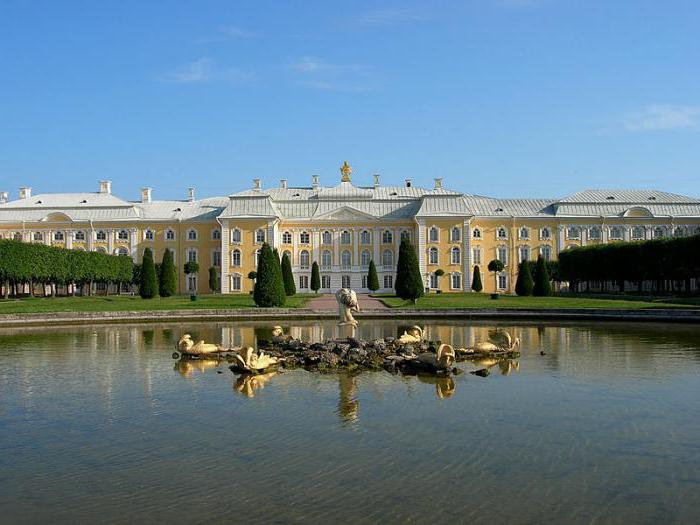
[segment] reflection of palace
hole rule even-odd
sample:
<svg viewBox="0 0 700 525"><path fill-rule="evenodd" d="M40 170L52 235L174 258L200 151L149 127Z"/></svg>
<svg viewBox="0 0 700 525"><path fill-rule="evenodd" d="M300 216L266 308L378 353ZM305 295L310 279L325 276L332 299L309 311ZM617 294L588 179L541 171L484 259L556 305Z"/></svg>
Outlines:
<svg viewBox="0 0 700 525"><path fill-rule="evenodd" d="M636 191L587 190L557 199L499 199L466 194L444 188L439 177L431 189L415 187L409 178L401 186L382 186L378 174L369 187L352 184L350 167L344 164L340 183L322 187L318 176L311 177L311 187L290 187L284 178L276 188L264 189L256 178L251 189L225 197L197 199L191 187L186 200L153 201L151 188L143 188L140 202L126 201L111 194L111 182L102 181L98 192L32 195L31 188L20 188L19 199L8 202L7 192L0 193L0 236L70 248L128 255L139 261L145 247L151 247L158 262L166 249L172 250L180 277L179 292L195 289L207 294L207 270L212 266L220 270L223 293L248 293L253 284L246 275L255 268L258 250L265 241L290 256L299 292L309 291L311 265L315 261L320 265L322 292L332 292L343 286L366 292L366 275L370 259L376 263L383 292L393 289L398 247L403 236L411 239L418 249L420 267L426 287L446 292L469 291L474 265L483 268L491 259L500 258L507 268L494 279L483 278L485 291L512 291L519 260L552 259L562 250L574 246L688 235L700 232L700 200L654 190ZM181 262L199 261L199 275L184 276ZM435 275L437 268L445 272L443 279Z"/></svg>

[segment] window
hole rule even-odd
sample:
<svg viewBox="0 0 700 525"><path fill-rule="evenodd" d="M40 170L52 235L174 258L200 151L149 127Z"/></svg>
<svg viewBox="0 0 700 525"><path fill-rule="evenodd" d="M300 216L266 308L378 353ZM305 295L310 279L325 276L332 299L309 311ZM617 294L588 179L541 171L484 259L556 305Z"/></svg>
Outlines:
<svg viewBox="0 0 700 525"><path fill-rule="evenodd" d="M410 241L411 239L411 235L410 231L406 230L403 230L401 233L401 240L405 240Z"/></svg>
<svg viewBox="0 0 700 525"><path fill-rule="evenodd" d="M429 264L435 265L439 264L438 249L434 247L433 247L429 249Z"/></svg>
<svg viewBox="0 0 700 525"><path fill-rule="evenodd" d="M369 231L367 230L363 230L360 235L360 240L361 244L366 245L370 244L371 242L371 235Z"/></svg>
<svg viewBox="0 0 700 525"><path fill-rule="evenodd" d="M481 263L481 248L477 247L476 247L474 248L473 249L473 259L472 263L476 265L482 264Z"/></svg>
<svg viewBox="0 0 700 525"><path fill-rule="evenodd" d="M364 250L361 254L361 265L363 269L367 269L369 266L371 259L371 255L369 251L370 250Z"/></svg>
<svg viewBox="0 0 700 525"><path fill-rule="evenodd" d="M673 234L674 237L681 237L685 235L685 228L681 226L679 226L675 228Z"/></svg>
<svg viewBox="0 0 700 525"><path fill-rule="evenodd" d="M192 274L190 274L187 279L188 285L188 291L191 292L196 292L197 288L197 279L196 275Z"/></svg>
<svg viewBox="0 0 700 525"><path fill-rule="evenodd" d="M167 241L174 241L175 239L175 233L172 229L168 229L165 236Z"/></svg>
<svg viewBox="0 0 700 525"><path fill-rule="evenodd" d="M341 287L344 288L350 288L351 286L351 279L349 275L342 275L341 278Z"/></svg>
<svg viewBox="0 0 700 525"><path fill-rule="evenodd" d="M545 261L550 261L551 259L551 247L549 246L544 246L540 247L540 254Z"/></svg>
<svg viewBox="0 0 700 525"><path fill-rule="evenodd" d="M234 291L240 291L241 289L241 282L242 282L240 274L235 274L231 276L231 289Z"/></svg>
<svg viewBox="0 0 700 525"><path fill-rule="evenodd" d="M241 251L238 249L234 249L231 254L231 265L235 267L240 267L241 265Z"/></svg>
<svg viewBox="0 0 700 525"><path fill-rule="evenodd" d="M291 244L292 242L292 235L290 232L286 231L282 234L282 243L285 244Z"/></svg>
<svg viewBox="0 0 700 525"><path fill-rule="evenodd" d="M361 288L366 289L367 287L367 275L362 275L361 284Z"/></svg>
<svg viewBox="0 0 700 525"><path fill-rule="evenodd" d="M308 269L310 265L310 256L308 251L303 249L300 253L299 257L300 263L300 267L303 269Z"/></svg>
<svg viewBox="0 0 700 525"><path fill-rule="evenodd" d="M384 288L390 289L393 288L393 276L391 275L384 275L383 280Z"/></svg>
<svg viewBox="0 0 700 525"><path fill-rule="evenodd" d="M519 250L519 261L521 262L528 261L530 258L530 251L529 247L525 246L521 246Z"/></svg>
<svg viewBox="0 0 700 525"><path fill-rule="evenodd" d="M451 250L451 264L461 264L461 252L459 248L455 247L454 246Z"/></svg>
<svg viewBox="0 0 700 525"><path fill-rule="evenodd" d="M282 259L286 255L290 262L290 265L292 262L292 255L290 251L288 250L284 250L282 254Z"/></svg>
<svg viewBox="0 0 700 525"><path fill-rule="evenodd" d="M129 238L129 234L127 230L120 230L118 233L118 240L128 240Z"/></svg>
<svg viewBox="0 0 700 525"><path fill-rule="evenodd" d="M459 273L452 273L451 276L451 288L454 289L461 289L461 274Z"/></svg>
<svg viewBox="0 0 700 525"><path fill-rule="evenodd" d="M187 240L190 241L196 241L198 236L197 231L194 229L189 229L187 233Z"/></svg>
<svg viewBox="0 0 700 525"><path fill-rule="evenodd" d="M84 241L85 239L85 235L84 231L79 231L76 231L74 235L74 239L77 241Z"/></svg>
<svg viewBox="0 0 700 525"><path fill-rule="evenodd" d="M481 230L478 228L474 228L472 232L472 237L475 239L480 239L481 237Z"/></svg>
<svg viewBox="0 0 700 525"><path fill-rule="evenodd" d="M214 250L212 253L212 266L216 267L220 267L221 265L221 251L219 250Z"/></svg>
<svg viewBox="0 0 700 525"><path fill-rule="evenodd" d="M217 228L217 229L212 230L212 240L221 240L221 230Z"/></svg>
<svg viewBox="0 0 700 525"><path fill-rule="evenodd" d="M503 290L507 289L508 279L506 274L499 274L498 277L498 288L499 290Z"/></svg>
<svg viewBox="0 0 700 525"><path fill-rule="evenodd" d="M645 235L645 229L642 227L638 226L632 228L632 239L637 240L639 240L644 239Z"/></svg>
<svg viewBox="0 0 700 525"><path fill-rule="evenodd" d="M429 229L428 234L428 238L429 242L439 242L439 231L437 227L433 226Z"/></svg>
<svg viewBox="0 0 700 525"><path fill-rule="evenodd" d="M345 230L341 232L341 244L342 244L346 245L351 244L351 235L349 231Z"/></svg>
<svg viewBox="0 0 700 525"><path fill-rule="evenodd" d="M599 240L601 237L601 229L597 227L593 227L591 228L590 228L588 233L589 239L594 240Z"/></svg>
<svg viewBox="0 0 700 525"><path fill-rule="evenodd" d="M622 232L621 228L617 227L614 227L610 229L610 238L614 240L618 240L622 239Z"/></svg>
<svg viewBox="0 0 700 525"><path fill-rule="evenodd" d="M187 252L187 261L190 262L197 262L197 256L198 254L196 249L188 249Z"/></svg>
<svg viewBox="0 0 700 525"><path fill-rule="evenodd" d="M129 254L129 250L125 247L121 247L117 249L116 254L119 256L128 256Z"/></svg>
<svg viewBox="0 0 700 525"><path fill-rule="evenodd" d="M654 227L654 232L653 234L654 238L663 238L665 234L664 228L662 227L656 227L655 229Z"/></svg>
<svg viewBox="0 0 700 525"><path fill-rule="evenodd" d="M580 239L580 229L577 227L569 227L567 230L567 238L570 239Z"/></svg>
<svg viewBox="0 0 700 525"><path fill-rule="evenodd" d="M254 254L255 264L256 268L257 268L261 251L259 248L258 250L256 250Z"/></svg>
<svg viewBox="0 0 700 525"><path fill-rule="evenodd" d="M322 235L322 243L326 245L328 245L332 244L332 235L330 231L324 231Z"/></svg>
<svg viewBox="0 0 700 525"><path fill-rule="evenodd" d="M540 239L545 240L549 240L551 237L551 230L547 227L545 227L540 230Z"/></svg>
<svg viewBox="0 0 700 525"><path fill-rule="evenodd" d="M35 232L33 235L33 240L36 241L43 241L43 234L40 232Z"/></svg>
<svg viewBox="0 0 700 525"><path fill-rule="evenodd" d="M461 230L457 227L456 226L452 228L451 233L451 241L454 242L460 242L461 238Z"/></svg>
<svg viewBox="0 0 700 525"><path fill-rule="evenodd" d="M439 280L438 276L434 273L430 273L430 281L429 286L431 289L435 289L439 288Z"/></svg>
<svg viewBox="0 0 700 525"><path fill-rule="evenodd" d="M346 250L344 250L341 254L341 268L345 270L350 269L352 263L352 259L350 251Z"/></svg>
<svg viewBox="0 0 700 525"><path fill-rule="evenodd" d="M264 229L261 228L256 230L255 238L255 242L258 243L264 243L265 241L265 233Z"/></svg>
<svg viewBox="0 0 700 525"><path fill-rule="evenodd" d="M321 287L324 289L330 289L331 287L331 277L328 275L322 275L321 278Z"/></svg>
<svg viewBox="0 0 700 525"><path fill-rule="evenodd" d="M389 230L385 230L382 235L382 242L385 244L389 244L393 242L393 235L391 231Z"/></svg>
<svg viewBox="0 0 700 525"><path fill-rule="evenodd" d="M144 239L148 241L153 241L154 239L154 232L151 230L146 230L144 234Z"/></svg>
<svg viewBox="0 0 700 525"><path fill-rule="evenodd" d="M382 264L384 268L392 268L393 266L393 252L390 250L385 250L382 255Z"/></svg>
<svg viewBox="0 0 700 525"><path fill-rule="evenodd" d="M497 238L500 239L505 239L508 237L507 234L507 230L503 227L499 227L497 230Z"/></svg>
<svg viewBox="0 0 700 525"><path fill-rule="evenodd" d="M507 254L508 252L507 247L503 246L499 246L497 249L497 257L504 265L507 264Z"/></svg>
<svg viewBox="0 0 700 525"><path fill-rule="evenodd" d="M310 242L310 236L308 232L304 231L300 233L300 243L303 244L309 244Z"/></svg>
<svg viewBox="0 0 700 525"><path fill-rule="evenodd" d="M100 253L106 253L106 249L105 248L100 246L101 247L97 247L96 251Z"/></svg>
<svg viewBox="0 0 700 525"><path fill-rule="evenodd" d="M302 289L309 289L309 277L306 275L300 275L299 278L299 288Z"/></svg>
<svg viewBox="0 0 700 525"><path fill-rule="evenodd" d="M332 265L332 256L330 251L325 249L322 253L321 262L321 266L325 269L329 269Z"/></svg>
<svg viewBox="0 0 700 525"><path fill-rule="evenodd" d="M62 231L58 231L54 232L54 240L57 241L63 241L64 239L64 235Z"/></svg>
<svg viewBox="0 0 700 525"><path fill-rule="evenodd" d="M521 227L519 231L519 235L520 239L529 239L530 235L529 228L525 227Z"/></svg>
<svg viewBox="0 0 700 525"><path fill-rule="evenodd" d="M241 241L241 231L237 228L236 228L231 231L231 242L234 243L240 243Z"/></svg>

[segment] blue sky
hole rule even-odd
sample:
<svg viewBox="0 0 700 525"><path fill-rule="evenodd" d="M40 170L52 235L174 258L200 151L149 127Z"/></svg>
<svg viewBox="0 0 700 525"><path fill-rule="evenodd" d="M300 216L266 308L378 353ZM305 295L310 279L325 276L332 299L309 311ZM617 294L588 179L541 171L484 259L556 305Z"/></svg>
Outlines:
<svg viewBox="0 0 700 525"><path fill-rule="evenodd" d="M249 187L251 178L260 177L268 187L287 177L292 185L308 185L312 174L320 175L322 184L336 184L340 165L345 158L354 166L353 182L370 185L372 173L381 173L383 182L400 184L405 177L428 186L436 176L445 177L445 186L470 193L509 197L554 197L589 187L655 188L700 196L700 2L665 0L488 0L413 2L323 1L42 1L0 0L0 188L15 196L19 185L33 186L34 192L95 190L98 179L111 178L115 194L137 199L141 185L154 186L154 198L185 198L187 186L196 186L198 196L227 194Z"/></svg>

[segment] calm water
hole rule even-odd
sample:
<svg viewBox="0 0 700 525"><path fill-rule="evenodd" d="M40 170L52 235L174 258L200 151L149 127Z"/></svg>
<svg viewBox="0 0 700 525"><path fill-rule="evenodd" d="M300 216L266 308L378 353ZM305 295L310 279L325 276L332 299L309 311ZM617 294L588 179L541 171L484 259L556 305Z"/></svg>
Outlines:
<svg viewBox="0 0 700 525"><path fill-rule="evenodd" d="M174 342L185 330L210 341L232 344L253 343L261 331L250 324L194 324L188 325L120 325L58 329L8 329L0 331L0 512L1 522L251 522L449 522L462 521L524 523L560 522L615 523L699 522L700 518L700 327L671 325L500 325L523 339L522 358L508 366L495 367L487 379L468 374L439 382L378 372L352 376L291 371L241 383L223 363L178 363L171 358ZM492 325L436 322L427 325L428 336L461 345L484 338ZM332 322L285 327L293 334L311 340L334 335ZM361 328L360 337L395 335L401 326L374 322Z"/></svg>

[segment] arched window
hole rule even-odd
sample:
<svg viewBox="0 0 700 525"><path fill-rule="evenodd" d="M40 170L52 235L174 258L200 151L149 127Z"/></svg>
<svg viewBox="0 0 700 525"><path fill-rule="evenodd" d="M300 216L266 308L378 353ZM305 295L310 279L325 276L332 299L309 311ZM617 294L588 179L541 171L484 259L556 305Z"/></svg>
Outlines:
<svg viewBox="0 0 700 525"><path fill-rule="evenodd" d="M662 227L659 226L654 228L654 238L663 238L665 234L665 231L663 227Z"/></svg>
<svg viewBox="0 0 700 525"><path fill-rule="evenodd" d="M175 239L175 234L174 230L170 229L168 229L167 231L166 229L166 234L165 236L167 241L174 241Z"/></svg>
<svg viewBox="0 0 700 525"><path fill-rule="evenodd" d="M622 232L621 228L617 227L612 227L610 230L610 238L614 240L618 240L622 239Z"/></svg>
<svg viewBox="0 0 700 525"><path fill-rule="evenodd" d="M371 260L371 254L369 250L363 250L361 254L361 265L363 269L364 269L368 268Z"/></svg>
<svg viewBox="0 0 700 525"><path fill-rule="evenodd" d="M545 240L549 240L551 237L551 232L550 228L546 227L545 227L540 230L540 239Z"/></svg>
<svg viewBox="0 0 700 525"><path fill-rule="evenodd" d="M519 261L521 262L528 261L530 258L530 248L527 246L521 246L519 249Z"/></svg>
<svg viewBox="0 0 700 525"><path fill-rule="evenodd" d="M580 228L576 227L569 227L567 230L567 238L570 239L580 239Z"/></svg>
<svg viewBox="0 0 700 525"><path fill-rule="evenodd" d="M411 239L411 234L409 230L403 230L401 233L401 240L405 240L410 241Z"/></svg>
<svg viewBox="0 0 700 525"><path fill-rule="evenodd" d="M241 241L241 231L237 228L236 228L231 231L231 242L234 243L240 243Z"/></svg>
<svg viewBox="0 0 700 525"><path fill-rule="evenodd" d="M542 258L546 261L550 261L551 259L551 248L552 247L544 245L546 246L541 246L539 251Z"/></svg>
<svg viewBox="0 0 700 525"><path fill-rule="evenodd" d="M186 253L186 257L188 262L197 262L198 258L198 253L197 249L193 248L189 248Z"/></svg>
<svg viewBox="0 0 700 525"><path fill-rule="evenodd" d="M260 228L256 230L255 239L256 243L264 243L265 241L265 230L261 228Z"/></svg>
<svg viewBox="0 0 700 525"><path fill-rule="evenodd" d="M351 254L349 250L344 250L341 254L341 268L344 270L350 269L352 265L352 259Z"/></svg>
<svg viewBox="0 0 700 525"><path fill-rule="evenodd" d="M187 240L190 241L196 241L198 236L197 231L194 229L189 229L187 233Z"/></svg>
<svg viewBox="0 0 700 525"><path fill-rule="evenodd" d="M308 232L304 231L303 230L300 234L300 243L303 244L309 244L310 242L310 236Z"/></svg>
<svg viewBox="0 0 700 525"><path fill-rule="evenodd" d="M43 234L40 232L34 232L33 236L33 240L36 241L43 241Z"/></svg>
<svg viewBox="0 0 700 525"><path fill-rule="evenodd" d="M637 226L632 228L632 239L635 240L640 240L645 238L645 230L642 226Z"/></svg>
<svg viewBox="0 0 700 525"><path fill-rule="evenodd" d="M601 229L597 227L593 227L591 228L590 228L588 233L589 239L594 240L599 240L601 237Z"/></svg>
<svg viewBox="0 0 700 525"><path fill-rule="evenodd" d="M499 227L497 230L497 238L500 239L505 239L508 237L507 232L507 230L503 227Z"/></svg>
<svg viewBox="0 0 700 525"><path fill-rule="evenodd" d="M454 246L451 250L451 263L454 264L461 264L461 252L459 248L455 247Z"/></svg>
<svg viewBox="0 0 700 525"><path fill-rule="evenodd" d="M74 235L74 239L77 241L84 241L85 239L85 232L80 230L77 230Z"/></svg>
<svg viewBox="0 0 700 525"><path fill-rule="evenodd" d="M64 235L62 231L58 231L54 232L54 240L57 241L63 241L64 239Z"/></svg>
<svg viewBox="0 0 700 525"><path fill-rule="evenodd" d="M283 250L282 257L283 257L286 255L290 262L291 264L292 260L292 255L290 251L289 250L285 250L284 252Z"/></svg>
<svg viewBox="0 0 700 525"><path fill-rule="evenodd" d="M478 228L474 228L472 232L472 237L475 239L480 239L481 237L481 230Z"/></svg>
<svg viewBox="0 0 700 525"><path fill-rule="evenodd" d="M242 262L241 255L241 251L238 249L234 249L231 253L231 265L235 267L240 267Z"/></svg>
<svg viewBox="0 0 700 525"><path fill-rule="evenodd" d="M282 235L282 243L285 244L291 244L292 242L292 235L289 231L285 231Z"/></svg>
<svg viewBox="0 0 700 525"><path fill-rule="evenodd" d="M322 251L321 264L324 269L329 269L332 265L332 256L331 251L327 250Z"/></svg>
<svg viewBox="0 0 700 525"><path fill-rule="evenodd" d="M461 238L461 229L456 226L452 228L451 233L451 238L452 242L460 242Z"/></svg>
<svg viewBox="0 0 700 525"><path fill-rule="evenodd" d="M499 246L497 249L497 259L501 261L504 265L507 264L507 258L508 251L506 246Z"/></svg>
<svg viewBox="0 0 700 525"><path fill-rule="evenodd" d="M217 228L213 230L212 231L212 240L221 240L221 230Z"/></svg>
<svg viewBox="0 0 700 525"><path fill-rule="evenodd" d="M119 256L128 256L129 254L129 250L125 247L120 247L116 250L116 254Z"/></svg>
<svg viewBox="0 0 700 525"><path fill-rule="evenodd" d="M241 275L239 274L233 274L231 277L231 290L234 291L240 291L242 282Z"/></svg>
<svg viewBox="0 0 700 525"><path fill-rule="evenodd" d="M310 265L310 256L308 251L303 249L300 253L299 257L300 263L300 268L303 269L308 269Z"/></svg>
<svg viewBox="0 0 700 525"><path fill-rule="evenodd" d="M370 244L371 242L371 235L369 231L367 230L363 230L360 235L360 240L361 244L366 245Z"/></svg>
<svg viewBox="0 0 700 525"><path fill-rule="evenodd" d="M385 244L391 244L393 241L393 235L391 231L389 230L385 230L382 235L382 242Z"/></svg>
<svg viewBox="0 0 700 525"><path fill-rule="evenodd" d="M145 240L149 241L153 241L154 239L154 232L150 229L145 231L144 236Z"/></svg>
<svg viewBox="0 0 700 525"><path fill-rule="evenodd" d="M685 235L685 228L681 226L677 226L674 230L673 235L675 237L681 237Z"/></svg>
<svg viewBox="0 0 700 525"><path fill-rule="evenodd" d="M428 238L429 242L439 242L439 231L437 227L433 226L429 228L428 233Z"/></svg>
<svg viewBox="0 0 700 525"><path fill-rule="evenodd" d="M102 253L106 253L106 248L105 248L101 246L96 248L96 252Z"/></svg>
<svg viewBox="0 0 700 525"><path fill-rule="evenodd" d="M118 240L128 240L129 238L129 232L126 230L120 230L118 233Z"/></svg>
<svg viewBox="0 0 700 525"><path fill-rule="evenodd" d="M462 287L461 281L462 283L461 275L459 272L455 272L451 274L451 289L461 289Z"/></svg>
<svg viewBox="0 0 700 525"><path fill-rule="evenodd" d="M332 235L330 231L324 231L322 235L322 242L324 245L328 245L332 244Z"/></svg>
<svg viewBox="0 0 700 525"><path fill-rule="evenodd" d="M519 231L519 235L521 239L529 239L530 235L530 233L529 228L525 227L521 227Z"/></svg>
<svg viewBox="0 0 700 525"><path fill-rule="evenodd" d="M382 264L385 269L394 267L393 266L393 252L390 250L385 250L382 254Z"/></svg>
<svg viewBox="0 0 700 525"><path fill-rule="evenodd" d="M439 253L437 248L433 247L429 249L429 264L435 265L439 264Z"/></svg>
<svg viewBox="0 0 700 525"><path fill-rule="evenodd" d="M346 245L351 244L351 235L349 231L345 230L341 232L341 244L342 244Z"/></svg>

